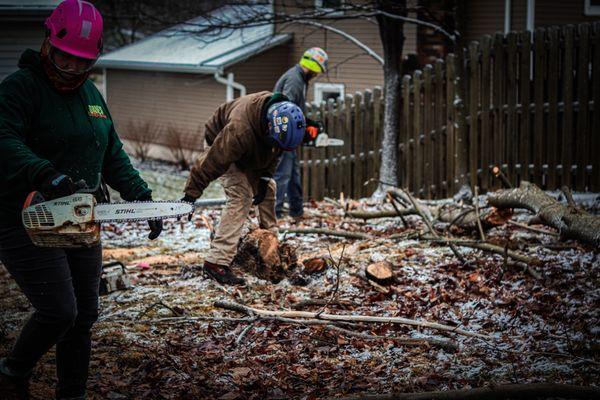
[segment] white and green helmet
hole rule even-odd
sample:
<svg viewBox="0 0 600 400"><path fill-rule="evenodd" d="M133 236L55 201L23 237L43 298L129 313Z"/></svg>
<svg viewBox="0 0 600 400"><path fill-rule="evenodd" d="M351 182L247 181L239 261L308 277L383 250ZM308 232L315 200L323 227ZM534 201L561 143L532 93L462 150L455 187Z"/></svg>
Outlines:
<svg viewBox="0 0 600 400"><path fill-rule="evenodd" d="M305 51L299 63L302 66L308 69L313 72L318 73L322 73L327 71L328 65L328 56L326 52L322 49L318 47L314 47Z"/></svg>

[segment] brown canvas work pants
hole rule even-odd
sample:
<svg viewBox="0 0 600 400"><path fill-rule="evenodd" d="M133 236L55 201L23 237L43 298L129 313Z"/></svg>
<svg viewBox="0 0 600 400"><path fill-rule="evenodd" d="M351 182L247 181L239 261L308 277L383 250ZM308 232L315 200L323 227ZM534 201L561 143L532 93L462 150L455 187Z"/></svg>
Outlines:
<svg viewBox="0 0 600 400"><path fill-rule="evenodd" d="M256 193L260 177L240 170L236 165L232 164L228 170L219 180L224 189L226 197L226 204L221 214L221 218L210 247L206 260L215 264L224 265L229 265L236 254L238 242L252 206L253 197ZM277 225L275 213L275 196L276 188L274 180L270 180L265 198L258 206L259 214L259 224L261 229L276 229Z"/></svg>

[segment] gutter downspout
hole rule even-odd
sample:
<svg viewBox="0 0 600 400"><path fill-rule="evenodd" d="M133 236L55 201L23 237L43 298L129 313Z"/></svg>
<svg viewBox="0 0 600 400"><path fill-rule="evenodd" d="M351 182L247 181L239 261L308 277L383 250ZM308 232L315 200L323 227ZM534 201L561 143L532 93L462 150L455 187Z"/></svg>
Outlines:
<svg viewBox="0 0 600 400"><path fill-rule="evenodd" d="M535 0L528 0L527 5L527 23L526 30L532 32L534 31L535 13Z"/></svg>
<svg viewBox="0 0 600 400"><path fill-rule="evenodd" d="M222 76L223 72L222 70L219 70L214 73L214 77L216 81L226 86L226 101L232 101L234 98L234 89L238 89L240 92L240 96L246 96L246 87L240 83L234 81L234 75L231 71L227 75L227 80Z"/></svg>
<svg viewBox="0 0 600 400"><path fill-rule="evenodd" d="M511 30L511 0L505 0L505 6L504 27L504 33L506 34L510 32Z"/></svg>

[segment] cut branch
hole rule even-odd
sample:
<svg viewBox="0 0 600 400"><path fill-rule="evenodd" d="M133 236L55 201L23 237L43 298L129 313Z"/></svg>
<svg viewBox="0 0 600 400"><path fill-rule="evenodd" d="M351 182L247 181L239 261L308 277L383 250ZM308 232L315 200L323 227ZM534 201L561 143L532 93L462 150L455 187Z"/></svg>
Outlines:
<svg viewBox="0 0 600 400"><path fill-rule="evenodd" d="M415 320L399 317L366 316L362 315L353 315L331 314L323 313L319 315L317 319L331 321L361 322L398 324L414 326L455 333L467 336L476 337L484 339L494 339L491 336L477 333L446 325L420 320ZM242 313L248 315L254 315L289 318L315 319L318 313L302 311L285 311L267 310L246 306L241 304L222 301L215 301L214 307L222 308Z"/></svg>
<svg viewBox="0 0 600 400"><path fill-rule="evenodd" d="M462 389L446 391L425 392L417 393L398 393L378 395L363 395L341 398L345 400L365 399L376 400L491 400L516 399L551 398L586 399L597 399L600 395L600 388L579 386L562 384L549 384L541 383L539 384L514 384L493 386L471 389Z"/></svg>
<svg viewBox="0 0 600 400"><path fill-rule="evenodd" d="M289 229L285 230L285 234L291 233L296 234L317 234L321 235L343 237L345 238L362 239L364 240L373 238L369 235L364 233L356 232L350 232L331 230L320 228L298 228L296 229Z"/></svg>
<svg viewBox="0 0 600 400"><path fill-rule="evenodd" d="M566 237L577 239L596 246L600 246L600 217L579 210L572 206L560 203L543 191L537 186L528 182L523 181L520 187L515 189L503 190L488 194L488 203L499 208L525 208L535 213L545 224L557 229L562 234Z"/></svg>

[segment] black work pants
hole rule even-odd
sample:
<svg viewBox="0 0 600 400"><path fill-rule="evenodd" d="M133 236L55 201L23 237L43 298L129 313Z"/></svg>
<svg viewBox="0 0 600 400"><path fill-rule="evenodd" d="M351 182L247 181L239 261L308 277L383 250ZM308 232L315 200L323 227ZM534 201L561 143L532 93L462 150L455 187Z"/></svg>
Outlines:
<svg viewBox="0 0 600 400"><path fill-rule="evenodd" d="M34 312L23 328L20 335L7 359L9 368L21 374L28 374L39 360L52 346L56 345L56 358L58 382L57 397L72 397L84 395L86 386L91 348L91 328L98 316L98 297L99 283L102 265L101 246L76 249L56 249L35 247L22 227L0 228L0 260L4 264L34 308Z"/></svg>

